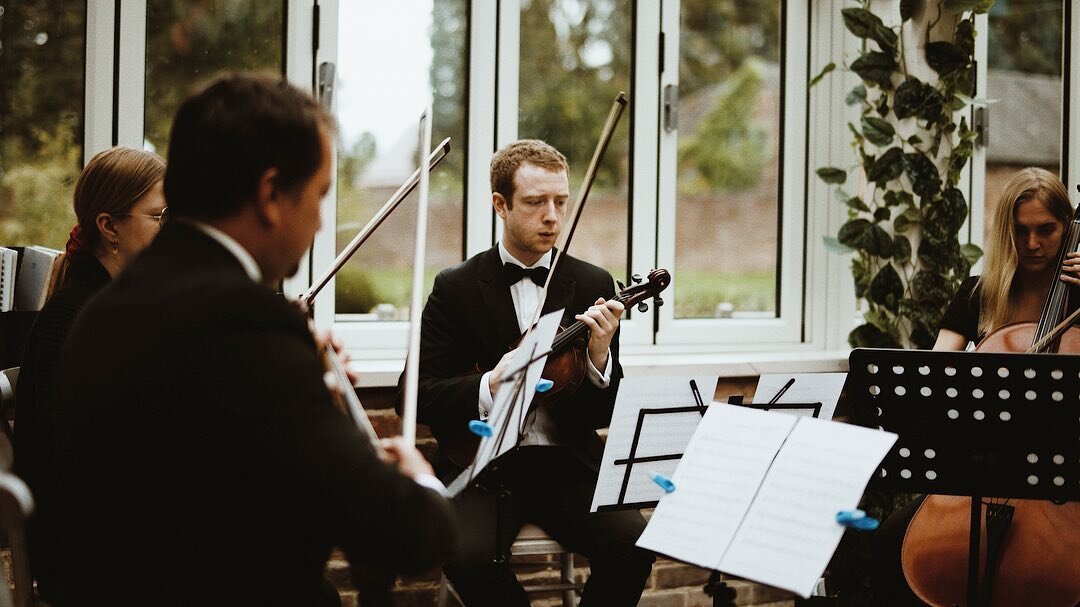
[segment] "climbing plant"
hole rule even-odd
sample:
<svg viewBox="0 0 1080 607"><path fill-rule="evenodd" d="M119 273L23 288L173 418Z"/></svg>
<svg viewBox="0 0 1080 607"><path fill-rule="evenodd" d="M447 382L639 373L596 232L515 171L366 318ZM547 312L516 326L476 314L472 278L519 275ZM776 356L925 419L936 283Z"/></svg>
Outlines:
<svg viewBox="0 0 1080 607"><path fill-rule="evenodd" d="M854 186L849 183L849 170L833 166L819 168L815 173L826 183L836 185L835 198L848 208L848 221L841 226L836 236L825 238L829 249L853 252L851 268L857 297L866 302L864 322L849 333L848 342L854 347L932 347L944 307L982 253L977 245L959 243L958 233L968 214L968 202L957 184L972 155L977 135L961 111L975 100L975 15L987 12L995 0L929 0L925 50L925 61L936 74L936 82L923 81L909 71L900 34L921 7L920 0L900 0L900 27L888 27L870 8L869 0L862 0L858 6L841 10L845 29L861 41L860 55L846 67L862 80L846 96L845 103L862 108L859 123L847 123L859 163L851 169L863 173ZM811 82L811 87L837 67L831 62ZM942 29L952 30L946 40L929 40ZM952 28L937 27L954 21Z"/></svg>

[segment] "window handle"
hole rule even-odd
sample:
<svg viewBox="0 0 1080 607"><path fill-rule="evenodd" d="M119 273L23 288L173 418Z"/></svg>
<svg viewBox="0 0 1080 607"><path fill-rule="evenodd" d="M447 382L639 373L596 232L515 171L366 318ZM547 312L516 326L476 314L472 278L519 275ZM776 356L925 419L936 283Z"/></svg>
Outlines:
<svg viewBox="0 0 1080 607"><path fill-rule="evenodd" d="M678 85L669 84L664 87L663 100L663 125L665 132L671 132L677 129L678 123L678 118L679 90Z"/></svg>
<svg viewBox="0 0 1080 607"><path fill-rule="evenodd" d="M329 112L331 108L334 89L335 73L335 64L331 62L323 62L319 65L318 78L318 99L323 108Z"/></svg>

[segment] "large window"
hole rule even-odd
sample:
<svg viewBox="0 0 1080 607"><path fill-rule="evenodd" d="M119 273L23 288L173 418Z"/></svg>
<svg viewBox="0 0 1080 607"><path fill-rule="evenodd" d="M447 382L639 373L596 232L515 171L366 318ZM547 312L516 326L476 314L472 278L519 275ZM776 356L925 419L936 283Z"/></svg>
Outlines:
<svg viewBox="0 0 1080 607"><path fill-rule="evenodd" d="M519 66L518 138L535 138L547 141L566 155L570 168L571 201L575 200L612 103L619 91L630 93L633 43L631 36L632 3L612 0L530 0L521 3ZM577 230L571 243L572 254L604 268L620 279L626 280L629 217L631 205L629 186L630 151L629 136L632 111L627 110L617 128L600 166Z"/></svg>
<svg viewBox="0 0 1080 607"><path fill-rule="evenodd" d="M418 133L420 115L429 102L433 104L433 146L446 137L452 137L452 151L431 174L425 283L429 290L436 272L463 259L465 172L468 137L466 133L468 10L465 0L412 0L393 3L342 2L339 6L336 101L340 132L339 136L335 252L340 252L419 166ZM335 305L338 321L407 320L414 252L417 192L413 192L365 243L336 276Z"/></svg>
<svg viewBox="0 0 1080 607"><path fill-rule="evenodd" d="M778 260L781 160L780 156L782 96L780 54L780 2L776 0L735 1L682 0L679 45L679 92L675 262L679 277L675 284L675 318L698 318L777 314Z"/></svg>
<svg viewBox="0 0 1080 607"><path fill-rule="evenodd" d="M204 2L169 0L148 0L146 4L146 53L144 145L165 156L172 118L181 101L196 87L227 71L260 71L275 74L283 74L283 56L284 2L250 1L237 2L220 0Z"/></svg>
<svg viewBox="0 0 1080 607"><path fill-rule="evenodd" d="M993 214L1005 183L1019 168L1038 166L1060 174L1060 160L1062 155L1063 59L1064 3L1057 0L997 0L989 14L987 83L985 94L989 102L983 111L988 115L989 134L986 149L985 219L984 234L990 234Z"/></svg>
<svg viewBox="0 0 1080 607"><path fill-rule="evenodd" d="M86 32L86 3L70 2L0 2L0 245L43 245L62 248L75 221L72 206L73 187L81 166L82 157Z"/></svg>

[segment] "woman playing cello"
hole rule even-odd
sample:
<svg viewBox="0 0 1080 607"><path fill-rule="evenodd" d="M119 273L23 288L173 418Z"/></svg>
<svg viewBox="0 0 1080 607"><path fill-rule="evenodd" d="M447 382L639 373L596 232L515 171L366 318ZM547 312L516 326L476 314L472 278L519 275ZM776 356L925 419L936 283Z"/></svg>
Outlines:
<svg viewBox="0 0 1080 607"><path fill-rule="evenodd" d="M1027 168L1018 172L1006 183L993 215L992 232L987 242L984 274L965 280L944 313L934 350L962 350L977 342L980 351L1026 351L1031 344L1035 326L1046 315L1048 303L1057 281L1080 286L1080 252L1061 253L1073 213L1066 188L1054 174L1039 168ZM930 500L967 501L959 510L967 512L971 499L935 496L923 497L895 513L880 528L875 546L875 559L878 565L874 582L875 594L882 605L924 605L923 600L937 602L927 590L915 563L921 567L937 558L926 559L927 551L943 550L942 546L912 546L925 527ZM962 591L966 583L964 567L958 567L956 587ZM995 593L994 605L1008 605L1007 592ZM912 555L915 550L922 550L922 560ZM1075 346L1067 345L1061 350L1075 352ZM965 517L963 523L965 530L969 520Z"/></svg>

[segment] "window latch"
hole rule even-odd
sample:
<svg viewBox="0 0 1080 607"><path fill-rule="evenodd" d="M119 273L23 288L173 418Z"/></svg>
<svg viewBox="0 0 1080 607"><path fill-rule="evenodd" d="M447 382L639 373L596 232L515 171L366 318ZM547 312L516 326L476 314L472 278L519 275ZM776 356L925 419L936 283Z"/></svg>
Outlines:
<svg viewBox="0 0 1080 607"><path fill-rule="evenodd" d="M669 133L677 129L678 125L678 118L679 90L678 85L669 84L664 87L663 100L663 125L665 132Z"/></svg>
<svg viewBox="0 0 1080 607"><path fill-rule="evenodd" d="M975 107L973 115L973 128L976 133L976 138L975 142L977 146L982 147L988 146L990 141L989 136L990 132L989 125L989 112L987 108L983 107Z"/></svg>
<svg viewBox="0 0 1080 607"><path fill-rule="evenodd" d="M318 76L318 85L317 89L319 102L325 110L329 112L331 110L335 78L335 64L330 62L323 62L319 65Z"/></svg>

